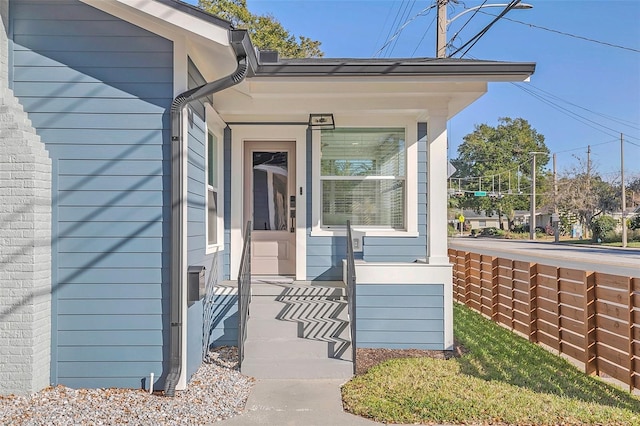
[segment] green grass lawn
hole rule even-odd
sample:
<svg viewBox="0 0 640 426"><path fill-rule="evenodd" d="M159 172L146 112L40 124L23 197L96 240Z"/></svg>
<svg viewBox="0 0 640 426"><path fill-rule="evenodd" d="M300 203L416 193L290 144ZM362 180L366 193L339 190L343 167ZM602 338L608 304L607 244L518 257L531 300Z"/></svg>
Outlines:
<svg viewBox="0 0 640 426"><path fill-rule="evenodd" d="M581 425L585 424L608 425L640 425L640 400L625 391L607 384L596 378L587 376L564 360L497 325L465 307L454 304L454 332L457 342L469 351L461 357L444 360L429 358L395 359L372 368L366 374L356 377L342 387L344 407L350 412L385 423L431 423L545 425Z"/></svg>

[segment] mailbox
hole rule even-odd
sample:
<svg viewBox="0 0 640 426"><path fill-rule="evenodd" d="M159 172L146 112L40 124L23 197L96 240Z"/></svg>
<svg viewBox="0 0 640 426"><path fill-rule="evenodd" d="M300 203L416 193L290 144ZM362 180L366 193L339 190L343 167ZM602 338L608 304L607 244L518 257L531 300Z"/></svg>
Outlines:
<svg viewBox="0 0 640 426"><path fill-rule="evenodd" d="M188 302L195 302L205 297L205 267L199 265L197 266L190 266L188 269Z"/></svg>

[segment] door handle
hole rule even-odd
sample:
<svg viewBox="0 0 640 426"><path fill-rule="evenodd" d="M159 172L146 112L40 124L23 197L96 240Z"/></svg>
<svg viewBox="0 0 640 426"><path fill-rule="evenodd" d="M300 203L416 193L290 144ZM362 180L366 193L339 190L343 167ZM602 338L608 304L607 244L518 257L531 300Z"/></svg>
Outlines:
<svg viewBox="0 0 640 426"><path fill-rule="evenodd" d="M295 228L296 210L294 209L290 209L290 216L291 224L290 231L291 233L295 233Z"/></svg>

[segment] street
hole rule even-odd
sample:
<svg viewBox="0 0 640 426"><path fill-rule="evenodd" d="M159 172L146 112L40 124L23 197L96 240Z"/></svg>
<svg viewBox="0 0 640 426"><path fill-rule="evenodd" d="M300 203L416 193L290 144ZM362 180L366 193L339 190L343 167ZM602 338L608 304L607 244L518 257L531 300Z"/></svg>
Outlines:
<svg viewBox="0 0 640 426"><path fill-rule="evenodd" d="M484 254L534 262L554 266L585 270L625 276L640 277L640 249L626 249L597 246L591 246L563 244L555 244L551 242L520 240L507 240L503 239L459 237L449 239L449 248L470 251Z"/></svg>

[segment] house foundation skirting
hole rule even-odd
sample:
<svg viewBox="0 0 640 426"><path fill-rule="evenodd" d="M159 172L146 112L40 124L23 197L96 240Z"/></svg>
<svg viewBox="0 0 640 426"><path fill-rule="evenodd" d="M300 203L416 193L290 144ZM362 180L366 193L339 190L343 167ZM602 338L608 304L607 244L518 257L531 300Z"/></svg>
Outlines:
<svg viewBox="0 0 640 426"><path fill-rule="evenodd" d="M0 307L0 394L29 394L50 385L51 333L51 160L22 107L7 86L8 76L8 45L7 36L8 2L0 2L0 200Z"/></svg>
<svg viewBox="0 0 640 426"><path fill-rule="evenodd" d="M355 267L356 279L356 347L367 348L446 350L453 349L452 265L433 265L421 262L411 263L392 263L356 261Z"/></svg>

